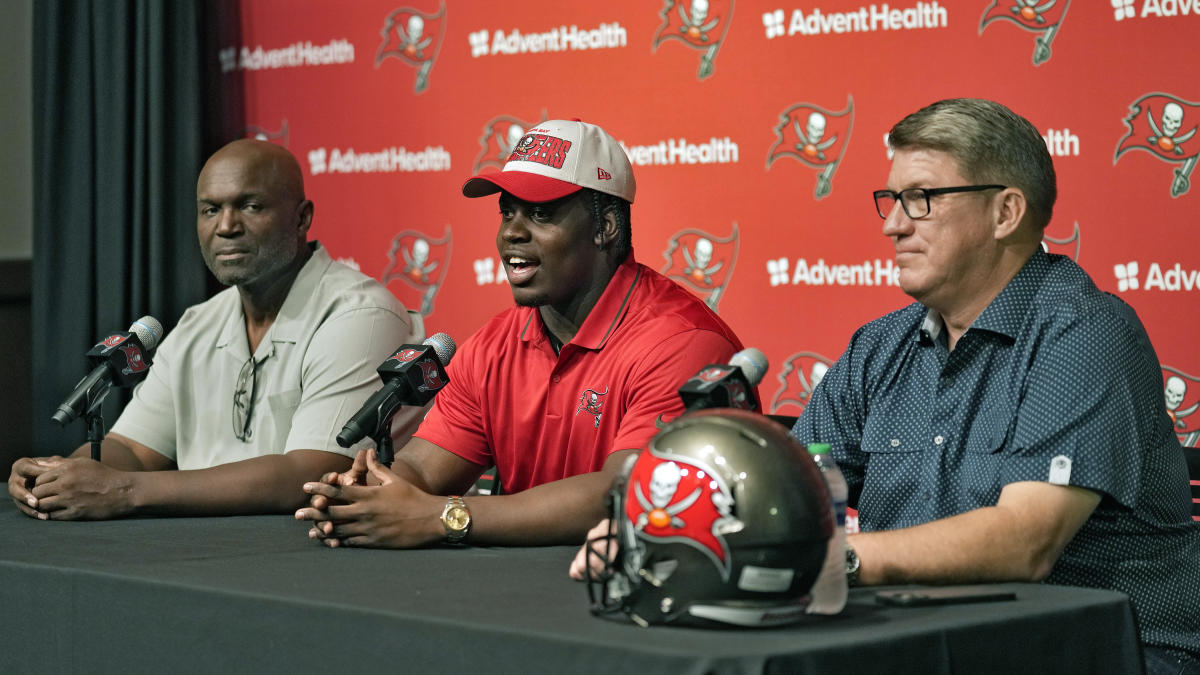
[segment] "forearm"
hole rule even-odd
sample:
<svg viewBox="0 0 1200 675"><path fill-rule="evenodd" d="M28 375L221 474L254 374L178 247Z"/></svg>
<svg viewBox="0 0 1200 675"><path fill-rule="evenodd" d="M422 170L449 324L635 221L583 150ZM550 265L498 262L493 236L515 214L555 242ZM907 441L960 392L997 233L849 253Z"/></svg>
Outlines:
<svg viewBox="0 0 1200 675"><path fill-rule="evenodd" d="M158 470L158 467L149 467L145 465L140 457L126 444L110 435L103 440L101 447L101 464L123 471L149 471ZM85 443L75 450L69 457L73 458L91 458L91 443ZM164 464L170 461L163 458Z"/></svg>
<svg viewBox="0 0 1200 675"><path fill-rule="evenodd" d="M130 497L134 513L140 515L231 515L287 513L303 505L308 499L301 487L307 481L315 481L328 471L345 471L351 463L349 458L331 453L312 450L299 450L283 455L268 455L199 470L141 472L134 475L134 486Z"/></svg>
<svg viewBox="0 0 1200 675"><path fill-rule="evenodd" d="M855 534L849 540L861 560L859 580L864 584L1000 582L1005 581L1040 581L1049 575L1063 550L1100 502L1100 494L1082 488L1037 482L1017 482L1004 486L995 506L980 508L951 517L900 530Z"/></svg>
<svg viewBox="0 0 1200 675"><path fill-rule="evenodd" d="M490 496L465 499L472 515L472 527L468 542L481 545L532 545L577 544L582 542L587 530L607 515L605 498L614 477L605 471L576 476L540 486L514 495Z"/></svg>

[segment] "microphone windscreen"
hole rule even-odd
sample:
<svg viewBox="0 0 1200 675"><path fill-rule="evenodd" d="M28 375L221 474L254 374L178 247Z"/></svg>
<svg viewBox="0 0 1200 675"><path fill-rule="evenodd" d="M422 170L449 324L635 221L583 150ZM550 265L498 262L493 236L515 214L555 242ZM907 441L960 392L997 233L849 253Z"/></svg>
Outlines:
<svg viewBox="0 0 1200 675"><path fill-rule="evenodd" d="M157 346L163 335L163 328L160 322L152 316L146 315L135 321L127 331L137 335L143 346L148 351L153 351Z"/></svg>
<svg viewBox="0 0 1200 675"><path fill-rule="evenodd" d="M757 386L762 380L768 368L768 362L766 357L759 349L751 347L742 350L734 354L728 364L740 367L747 380L751 386Z"/></svg>
<svg viewBox="0 0 1200 675"><path fill-rule="evenodd" d="M423 344L432 346L443 366L443 367L449 364L455 353L457 348L453 339L445 333L439 332L429 337L423 341Z"/></svg>

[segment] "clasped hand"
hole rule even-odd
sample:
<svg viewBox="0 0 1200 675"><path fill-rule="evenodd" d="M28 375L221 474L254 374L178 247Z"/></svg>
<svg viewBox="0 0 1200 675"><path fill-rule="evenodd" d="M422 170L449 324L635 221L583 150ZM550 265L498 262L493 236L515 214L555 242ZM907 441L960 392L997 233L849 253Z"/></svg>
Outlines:
<svg viewBox="0 0 1200 675"><path fill-rule="evenodd" d="M132 473L117 470L86 457L68 458L54 457L22 458L14 463L8 483L9 493L18 509L28 516L44 520L82 520L105 519L128 515L133 509L132 495L136 478Z"/></svg>
<svg viewBox="0 0 1200 675"><path fill-rule="evenodd" d="M296 519L314 522L308 536L334 548L341 546L388 548L413 548L440 541L443 533L439 516L445 499L422 491L376 460L374 449L359 450L350 470L341 474L329 473L316 482L305 483L303 489L310 496L310 505L295 512Z"/></svg>

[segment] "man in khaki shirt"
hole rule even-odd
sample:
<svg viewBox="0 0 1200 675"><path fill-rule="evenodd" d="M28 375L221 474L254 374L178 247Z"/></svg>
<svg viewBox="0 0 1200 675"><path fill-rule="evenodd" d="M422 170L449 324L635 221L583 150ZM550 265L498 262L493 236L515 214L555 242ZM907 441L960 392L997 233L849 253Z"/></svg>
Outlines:
<svg viewBox="0 0 1200 675"><path fill-rule="evenodd" d="M204 515L288 512L306 501L300 485L331 471L346 471L355 452L367 443L343 450L334 440L341 426L380 384L374 369L401 344L421 341L424 325L377 282L331 259L320 243L306 241L314 204L305 198L300 165L285 148L261 141L238 140L222 148L207 161L197 184L197 230L204 261L219 281L232 287L188 310L158 350L148 376L103 442L102 463L91 460L87 444L68 457L23 458L13 464L8 490L20 511L40 519L100 519L134 515ZM403 442L410 435L419 411L403 411L393 429Z"/></svg>

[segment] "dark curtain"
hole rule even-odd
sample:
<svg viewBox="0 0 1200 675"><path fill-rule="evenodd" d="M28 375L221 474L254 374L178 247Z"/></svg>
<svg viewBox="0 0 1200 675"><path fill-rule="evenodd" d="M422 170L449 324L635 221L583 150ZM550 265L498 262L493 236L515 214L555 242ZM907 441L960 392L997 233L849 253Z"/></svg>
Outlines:
<svg viewBox="0 0 1200 675"><path fill-rule="evenodd" d="M203 41L205 5L198 0L87 1L38 0L34 5L34 244L32 297L34 454L67 454L84 441L86 431L81 420L59 429L49 416L87 370L84 353L105 334L125 330L138 316L153 315L170 330L186 307L206 297L207 273L199 254L195 230L195 180L210 144L205 115L205 74L212 71ZM104 421L110 428L128 395L114 392L106 403Z"/></svg>

